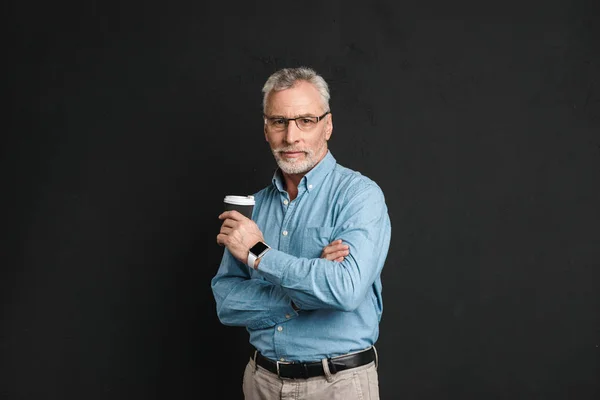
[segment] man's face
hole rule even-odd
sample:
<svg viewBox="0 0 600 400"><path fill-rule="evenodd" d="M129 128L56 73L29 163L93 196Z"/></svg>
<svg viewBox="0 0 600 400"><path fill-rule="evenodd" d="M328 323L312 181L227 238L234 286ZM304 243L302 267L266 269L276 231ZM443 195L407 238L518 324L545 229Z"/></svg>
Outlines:
<svg viewBox="0 0 600 400"><path fill-rule="evenodd" d="M279 167L285 174L304 174L311 170L327 153L327 142L331 135L333 127L331 115L329 114L319 121L311 131L300 130L294 121L290 121L286 129L280 132L270 128L265 123L265 137L270 146ZM312 84L301 80L291 88L285 90L272 92L267 100L266 114L270 117L295 118L301 116L317 117L323 115L326 111L323 106L319 92Z"/></svg>

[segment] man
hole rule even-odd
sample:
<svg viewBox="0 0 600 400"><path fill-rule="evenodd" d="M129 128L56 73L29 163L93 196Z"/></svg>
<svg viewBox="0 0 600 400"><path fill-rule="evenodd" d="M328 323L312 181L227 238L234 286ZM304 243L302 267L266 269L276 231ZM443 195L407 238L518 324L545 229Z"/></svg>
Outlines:
<svg viewBox="0 0 600 400"><path fill-rule="evenodd" d="M216 242L225 247L219 270L211 283L220 321L226 325L247 327L250 342L256 350L251 356L243 376L243 391L246 399L378 399L377 353L374 345L378 337L382 308L382 287L380 275L389 249L391 227L383 193L376 183L359 173L337 164L327 145L333 130L332 115L329 108L330 95L327 82L312 69L303 67L281 69L269 77L263 88L264 134L278 165L271 184L255 194L256 202L251 220L236 211L227 211L218 216L222 223Z"/></svg>

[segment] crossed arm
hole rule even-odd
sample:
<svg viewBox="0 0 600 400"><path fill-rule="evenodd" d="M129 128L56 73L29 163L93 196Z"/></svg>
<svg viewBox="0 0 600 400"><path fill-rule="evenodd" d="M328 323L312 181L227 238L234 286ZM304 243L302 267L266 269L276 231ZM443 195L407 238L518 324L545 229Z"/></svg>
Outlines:
<svg viewBox="0 0 600 400"><path fill-rule="evenodd" d="M216 242L226 248L219 272L213 279L211 284L217 304L217 314L223 325L244 326L253 329L265 328L284 321L292 313L296 313L298 309L287 292L280 286L263 279L252 279L246 266L248 250L257 242L264 239L262 234L254 222L235 211L228 211L218 216L223 222ZM349 246L339 239L333 241L323 248L320 258L341 263L349 253ZM258 269L259 259L254 269ZM234 258L242 264L235 262Z"/></svg>
<svg viewBox="0 0 600 400"><path fill-rule="evenodd" d="M324 247L319 258L308 258L296 257L275 249L268 252L259 264L254 265L255 271L246 266L248 249L264 237L254 222L233 211L224 212L219 217L223 222L217 238L218 243L226 247L219 270L211 283L217 306L217 314L224 325L245 326L249 328L265 328L284 321L297 313L292 304L296 304L302 310L328 309L342 311L353 311L362 304L381 270L388 250L391 229L383 194L374 184L361 187L350 196L344 207L338 214L338 222L333 230L333 235L337 240Z"/></svg>

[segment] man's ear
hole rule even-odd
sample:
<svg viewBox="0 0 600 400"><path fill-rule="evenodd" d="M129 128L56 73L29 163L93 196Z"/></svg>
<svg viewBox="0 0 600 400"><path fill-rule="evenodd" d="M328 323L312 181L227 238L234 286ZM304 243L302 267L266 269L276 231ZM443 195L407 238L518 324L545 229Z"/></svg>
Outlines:
<svg viewBox="0 0 600 400"><path fill-rule="evenodd" d="M327 118L325 122L326 122L325 133L326 134L325 136L326 140L329 140L331 136L333 129L333 124L332 115L331 113L325 118Z"/></svg>

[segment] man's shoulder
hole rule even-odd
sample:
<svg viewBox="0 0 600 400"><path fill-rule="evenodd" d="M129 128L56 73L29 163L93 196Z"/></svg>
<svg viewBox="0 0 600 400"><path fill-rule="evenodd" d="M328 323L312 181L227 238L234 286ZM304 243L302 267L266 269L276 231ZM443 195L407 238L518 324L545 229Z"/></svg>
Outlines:
<svg viewBox="0 0 600 400"><path fill-rule="evenodd" d="M339 184L339 187L343 187L347 189L349 193L357 193L364 190L373 190L381 192L381 189L377 183L371 178L356 170L344 166L338 163L337 162L332 172L332 179Z"/></svg>
<svg viewBox="0 0 600 400"><path fill-rule="evenodd" d="M338 163L336 163L331 173L336 177L344 179L365 179L363 178L370 179L358 171L342 165Z"/></svg>

